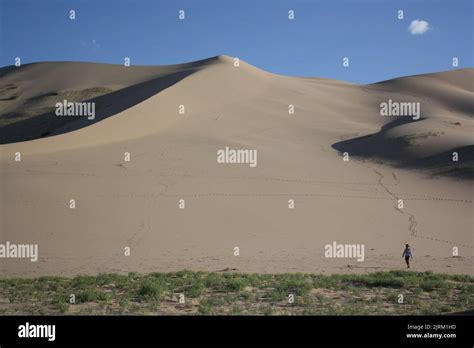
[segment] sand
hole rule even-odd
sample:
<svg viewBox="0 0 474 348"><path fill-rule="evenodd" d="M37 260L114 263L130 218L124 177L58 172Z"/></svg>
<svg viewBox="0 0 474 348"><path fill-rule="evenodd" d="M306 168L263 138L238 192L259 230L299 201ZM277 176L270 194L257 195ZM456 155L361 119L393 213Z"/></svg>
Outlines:
<svg viewBox="0 0 474 348"><path fill-rule="evenodd" d="M161 272L185 269L207 271L353 273L405 269L402 253L405 242L413 246L412 270L474 274L473 200L472 173L474 68L402 78L367 86L326 79L289 77L266 72L242 61L236 68L231 57L221 56L188 64L159 67L124 67L102 64L66 62L37 63L17 68L0 68L0 87L7 97L0 100L0 116L4 126L0 128L1 242L38 244L39 260L1 259L1 276L23 276L95 274L102 272ZM39 111L65 98L98 101L98 115L92 122L84 118L58 122L51 110ZM380 116L380 103L389 99L421 103L421 119ZM225 148L258 150L258 165L217 163L216 152ZM365 260L324 257L324 246L331 243L365 244ZM459 162L451 162L452 151L460 152ZM76 209L70 209L70 199L76 199ZM343 161L342 152L349 152L349 161ZM179 105L185 105L185 114L179 114ZM15 161L15 152L21 152L21 161ZM130 162L124 160L124 152L130 152ZM294 115L287 112L290 104L294 105ZM459 256L453 258L453 247L458 248ZM288 207L288 200L294 200L294 210ZM185 208L180 210L179 200L184 200ZM403 199L403 208L398 208L398 199Z"/></svg>

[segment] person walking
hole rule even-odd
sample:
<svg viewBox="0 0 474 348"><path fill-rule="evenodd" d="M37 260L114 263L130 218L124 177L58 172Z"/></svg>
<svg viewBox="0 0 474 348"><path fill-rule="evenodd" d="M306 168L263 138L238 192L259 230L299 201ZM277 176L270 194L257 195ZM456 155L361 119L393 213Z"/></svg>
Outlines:
<svg viewBox="0 0 474 348"><path fill-rule="evenodd" d="M407 264L407 268L410 268L410 258L414 258L413 257L411 248L408 243L407 245L406 243L404 251L402 255L402 259L404 256L405 260L406 264Z"/></svg>

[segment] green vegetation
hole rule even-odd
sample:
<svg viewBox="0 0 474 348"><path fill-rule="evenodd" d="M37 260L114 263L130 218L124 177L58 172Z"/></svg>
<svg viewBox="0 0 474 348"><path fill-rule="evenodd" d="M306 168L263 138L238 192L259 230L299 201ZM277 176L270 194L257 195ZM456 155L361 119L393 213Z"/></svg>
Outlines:
<svg viewBox="0 0 474 348"><path fill-rule="evenodd" d="M68 315L87 314L101 315L136 314L154 315L158 314L183 315L196 314L211 315L314 315L437 314L470 310L474 309L474 277L467 275L454 275L401 271L381 272L359 275L330 275L293 273L289 274L273 274L214 273L182 271L173 273L153 273L145 275L133 273L127 275L111 274L100 274L96 276L78 276L73 278L43 277L32 279L13 278L0 280L0 314L64 314Z"/></svg>

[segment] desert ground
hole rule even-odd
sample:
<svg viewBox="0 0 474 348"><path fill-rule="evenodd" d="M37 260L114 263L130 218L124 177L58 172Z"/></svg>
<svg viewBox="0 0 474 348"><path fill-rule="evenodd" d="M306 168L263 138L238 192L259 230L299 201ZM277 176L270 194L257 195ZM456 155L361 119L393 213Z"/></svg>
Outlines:
<svg viewBox="0 0 474 348"><path fill-rule="evenodd" d="M47 62L0 69L0 126L1 242L39 244L39 261L5 259L0 262L1 276L35 277L45 275L69 276L107 272L172 272L181 270L254 272L263 273L304 272L329 274L400 270L406 267L401 256L406 242L413 247L412 270L474 275L474 246L472 166L473 160L474 68L400 78L366 86L326 79L282 76L264 71L242 61L236 67L231 57L220 56L196 62L172 66L142 67L70 62ZM96 101L96 119L54 116L52 106L61 100ZM421 103L421 119L380 116L380 103L389 99ZM365 244L365 260L325 258L324 246L332 243ZM258 150L258 165L217 163L216 152L225 148ZM459 152L459 162L451 162L452 151ZM76 200L76 209L70 209L70 199ZM294 200L294 209L289 209L288 200ZM186 208L180 209L179 200L184 200ZM294 114L288 113L289 105L294 105ZM21 153L21 161L14 160L17 152ZM130 161L123 160L126 152L130 153ZM453 258L453 246L460 254ZM401 198L405 206L397 207ZM350 154L345 162L343 152Z"/></svg>

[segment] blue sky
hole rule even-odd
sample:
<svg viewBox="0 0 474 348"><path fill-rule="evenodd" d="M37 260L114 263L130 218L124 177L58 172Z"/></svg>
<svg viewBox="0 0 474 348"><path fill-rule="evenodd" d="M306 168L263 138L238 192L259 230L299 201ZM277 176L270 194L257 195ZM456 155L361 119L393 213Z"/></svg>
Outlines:
<svg viewBox="0 0 474 348"><path fill-rule="evenodd" d="M13 65L15 57L21 57L22 64L40 61L85 61L123 64L124 57L130 57L132 65L151 65L172 64L200 59L221 54L236 56L256 66L272 72L289 75L325 77L362 83L374 82L400 76L453 69L452 58L459 57L459 67L473 67L473 0L252 0L101 0L0 0L0 66ZM419 34L412 34L408 29L412 20L420 20L418 27ZM349 68L342 67L342 57L349 57ZM178 12L185 9L186 20L178 20ZM288 10L295 10L295 20L288 20ZM404 10L404 20L399 20L396 14L399 9ZM76 20L69 20L70 9L76 10Z"/></svg>

